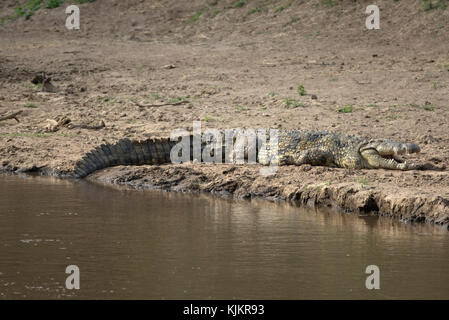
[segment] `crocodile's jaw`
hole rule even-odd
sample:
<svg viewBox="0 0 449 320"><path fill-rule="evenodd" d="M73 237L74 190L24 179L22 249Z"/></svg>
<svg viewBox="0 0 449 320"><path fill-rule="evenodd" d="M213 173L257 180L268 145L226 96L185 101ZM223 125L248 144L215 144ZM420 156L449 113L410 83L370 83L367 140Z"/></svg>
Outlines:
<svg viewBox="0 0 449 320"><path fill-rule="evenodd" d="M418 145L411 143L403 143L387 140L377 140L375 141L371 141L364 146L360 148L360 154L366 168L374 168L398 170L411 170L416 169L416 165L412 163L408 163L399 158L398 155L417 153L421 151Z"/></svg>
<svg viewBox="0 0 449 320"><path fill-rule="evenodd" d="M362 156L365 168L374 169L381 169L404 170L411 170L416 168L416 165L412 163L408 163L399 159L395 157L388 158L382 156L374 149L369 149L361 151L361 156Z"/></svg>

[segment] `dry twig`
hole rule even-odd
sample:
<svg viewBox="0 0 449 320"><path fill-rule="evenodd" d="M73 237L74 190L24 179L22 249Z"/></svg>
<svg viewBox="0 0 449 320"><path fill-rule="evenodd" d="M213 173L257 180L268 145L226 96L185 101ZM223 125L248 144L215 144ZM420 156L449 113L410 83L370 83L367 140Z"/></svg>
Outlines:
<svg viewBox="0 0 449 320"><path fill-rule="evenodd" d="M133 103L142 108L151 107L156 107L167 106L172 105L172 106L184 104L188 103L190 101L184 100L180 101L171 103L157 104L155 104L145 105L135 101L130 100L133 102Z"/></svg>
<svg viewBox="0 0 449 320"><path fill-rule="evenodd" d="M18 115L22 113L22 109L21 111L15 112L11 114L1 117L0 116L0 121L2 121L10 119L14 119L18 122L20 122L17 117Z"/></svg>

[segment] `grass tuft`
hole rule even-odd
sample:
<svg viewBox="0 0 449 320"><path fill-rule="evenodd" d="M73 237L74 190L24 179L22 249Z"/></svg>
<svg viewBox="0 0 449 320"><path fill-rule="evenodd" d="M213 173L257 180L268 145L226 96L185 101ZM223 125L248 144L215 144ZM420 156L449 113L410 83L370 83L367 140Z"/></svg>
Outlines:
<svg viewBox="0 0 449 320"><path fill-rule="evenodd" d="M337 112L342 113L351 113L355 110L353 110L353 106L352 105L348 105L346 106L345 106L341 108L337 109Z"/></svg>
<svg viewBox="0 0 449 320"><path fill-rule="evenodd" d="M246 3L246 0L237 0L232 6L232 8L239 8L243 7Z"/></svg>
<svg viewBox="0 0 449 320"><path fill-rule="evenodd" d="M24 107L27 108L38 108L38 105L37 104L32 102L29 102L25 104Z"/></svg>

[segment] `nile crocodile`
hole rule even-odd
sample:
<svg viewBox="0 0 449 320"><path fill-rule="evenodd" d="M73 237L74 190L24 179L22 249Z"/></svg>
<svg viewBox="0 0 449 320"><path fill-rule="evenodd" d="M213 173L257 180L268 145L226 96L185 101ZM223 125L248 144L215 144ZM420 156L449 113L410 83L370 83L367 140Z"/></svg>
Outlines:
<svg viewBox="0 0 449 320"><path fill-rule="evenodd" d="M257 163L266 165L274 162L280 165L301 165L306 164L320 166L328 166L355 169L382 169L405 170L415 169L416 165L400 159L399 155L421 152L419 146L413 143L403 143L385 139L372 140L352 135L328 131L284 130L279 130L277 138L277 154L271 154L270 148L261 148L261 142L256 143ZM113 144L106 143L99 146L89 152L75 164L75 174L77 178L82 178L97 170L118 165L137 165L152 164L157 165L171 162L170 154L172 149L179 141L172 141L168 138L139 140L132 140L125 138ZM200 147L204 150L206 144L203 142ZM193 135L189 135L190 141L194 140ZM190 161L194 152L190 152Z"/></svg>

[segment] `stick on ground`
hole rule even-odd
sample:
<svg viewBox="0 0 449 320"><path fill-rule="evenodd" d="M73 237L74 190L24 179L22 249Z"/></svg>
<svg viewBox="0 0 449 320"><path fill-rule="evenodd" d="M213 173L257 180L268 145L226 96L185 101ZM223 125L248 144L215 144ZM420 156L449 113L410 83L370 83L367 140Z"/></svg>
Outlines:
<svg viewBox="0 0 449 320"><path fill-rule="evenodd" d="M8 120L9 119L14 119L18 122L20 122L18 118L17 117L18 115L22 113L22 109L21 111L15 112L11 114L4 116L0 117L0 121Z"/></svg>
<svg viewBox="0 0 449 320"><path fill-rule="evenodd" d="M142 108L151 107L158 107L172 105L172 106L184 104L189 102L190 101L184 100L172 103L157 104L153 104L145 105L135 101L131 100L133 103Z"/></svg>

